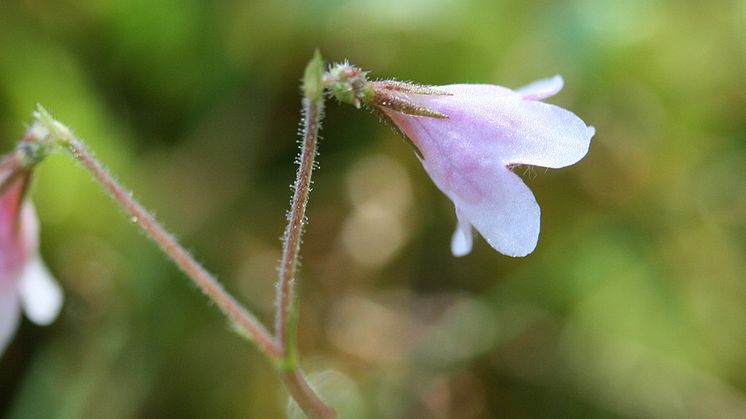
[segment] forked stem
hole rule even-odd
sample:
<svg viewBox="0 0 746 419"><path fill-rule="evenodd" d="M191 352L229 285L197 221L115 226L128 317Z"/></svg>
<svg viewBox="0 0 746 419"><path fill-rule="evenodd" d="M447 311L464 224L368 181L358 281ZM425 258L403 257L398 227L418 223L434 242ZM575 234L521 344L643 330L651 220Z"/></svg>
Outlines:
<svg viewBox="0 0 746 419"><path fill-rule="evenodd" d="M283 254L279 271L276 300L276 331L274 337L256 317L235 300L221 285L218 280L194 259L154 218L94 157L83 144L66 126L55 120L41 106L35 114L36 119L48 130L53 142L62 146L85 167L111 196L162 250L219 308L230 319L235 322L279 370L282 380L291 396L311 419L336 419L336 412L321 400L308 383L298 364L296 339L297 307L294 288L307 202L311 185L311 176L314 168L319 129L323 114L323 64L318 51L307 67L304 79L304 95L303 104L304 128L296 182L284 238Z"/></svg>

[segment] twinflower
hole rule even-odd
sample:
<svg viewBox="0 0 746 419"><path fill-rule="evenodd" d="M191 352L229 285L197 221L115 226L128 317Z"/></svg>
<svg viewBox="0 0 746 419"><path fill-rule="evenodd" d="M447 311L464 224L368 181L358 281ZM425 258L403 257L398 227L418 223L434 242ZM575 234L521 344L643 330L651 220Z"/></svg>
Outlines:
<svg viewBox="0 0 746 419"><path fill-rule="evenodd" d="M25 313L27 318L39 325L49 325L57 316L62 304L63 296L61 289L54 280L38 254L38 245L39 225L33 205L25 196L29 184L34 156L29 153L34 151L28 144L22 142L18 150L0 158L0 356L11 340L19 324L21 308ZM39 134L38 127L33 127L26 137Z"/></svg>
<svg viewBox="0 0 746 419"><path fill-rule="evenodd" d="M532 192L512 170L517 165L525 165L558 168L574 164L586 155L595 130L570 111L539 101L558 93L563 86L562 77L554 76L515 90L495 85L463 84L429 87L389 81L372 82L361 96L366 104L381 112L409 138L418 150L423 166L439 189L449 197L455 206L458 224L451 243L452 252L458 257L469 253L472 247L472 225L497 251L510 256L524 256L532 252L537 244L540 226L540 209Z"/></svg>

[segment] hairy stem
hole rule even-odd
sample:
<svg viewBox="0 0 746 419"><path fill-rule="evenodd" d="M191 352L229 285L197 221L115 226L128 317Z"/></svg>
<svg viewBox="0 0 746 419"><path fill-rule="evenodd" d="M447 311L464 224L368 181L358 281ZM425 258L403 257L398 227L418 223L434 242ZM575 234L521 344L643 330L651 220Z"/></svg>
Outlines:
<svg viewBox="0 0 746 419"><path fill-rule="evenodd" d="M276 305L277 314L275 328L279 346L284 352L290 368L294 365L295 338L292 323L295 286L295 276L297 268L305 218L305 213L311 185L311 178L315 163L317 148L318 133L323 113L323 97L315 100L304 98L303 103L304 123L298 170L290 210L288 214L288 224L285 231L282 258L280 263Z"/></svg>
<svg viewBox="0 0 746 419"><path fill-rule="evenodd" d="M50 129L50 133L55 136L66 148L94 177L111 196L132 218L141 228L169 257L219 308L226 316L237 324L259 348L263 352L275 361L282 357L282 352L266 328L222 287L218 280L194 259L154 218L128 191L123 188L68 129L57 122L56 129Z"/></svg>
<svg viewBox="0 0 746 419"><path fill-rule="evenodd" d="M311 419L336 419L336 412L324 403L308 384L298 364L296 337L297 333L298 309L295 293L295 277L297 269L304 225L306 221L305 213L311 186L311 179L315 164L319 132L324 109L323 62L320 54L317 50L305 70L303 86L303 127L298 168L290 210L287 215L288 223L284 235L282 256L279 268L276 299L275 337L279 347L283 352L283 362L279 365L282 378L291 396Z"/></svg>

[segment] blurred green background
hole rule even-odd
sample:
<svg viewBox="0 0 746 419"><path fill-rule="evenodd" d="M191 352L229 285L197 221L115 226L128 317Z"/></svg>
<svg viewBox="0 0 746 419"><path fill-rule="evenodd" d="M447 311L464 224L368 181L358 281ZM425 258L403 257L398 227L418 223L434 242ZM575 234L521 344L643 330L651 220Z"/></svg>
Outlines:
<svg viewBox="0 0 746 419"><path fill-rule="evenodd" d="M81 1L1 0L0 5L0 137L5 151L21 136L37 101L78 132L107 166L244 302L266 321L271 321L274 278L294 167L300 104L298 84L304 65L318 46L329 61L349 60L378 76L435 84L479 82L518 87L541 77L563 74L567 88L550 102L569 108L598 130L586 159L563 170L533 169L523 175L542 207L542 232L537 250L525 259L502 257L480 239L469 257L452 258L448 246L455 219L451 202L434 187L407 144L370 114L329 102L303 253L300 341L304 367L351 418L744 418L746 407L746 2L661 0L524 2L515 0L239 1L154 0ZM51 156L36 172L33 196L42 224L42 255L67 292L61 318L47 329L25 322L0 362L0 415L12 418L280 418L287 411L287 398L270 365L230 327L213 306L146 239L77 164L63 154Z"/></svg>

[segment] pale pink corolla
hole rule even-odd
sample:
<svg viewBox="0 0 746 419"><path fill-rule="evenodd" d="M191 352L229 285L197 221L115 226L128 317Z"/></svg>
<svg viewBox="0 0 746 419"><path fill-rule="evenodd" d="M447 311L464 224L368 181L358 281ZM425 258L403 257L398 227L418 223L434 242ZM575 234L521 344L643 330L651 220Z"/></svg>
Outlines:
<svg viewBox="0 0 746 419"><path fill-rule="evenodd" d="M573 113L557 106L539 101L558 93L563 85L562 77L555 77L537 81L516 91L494 85L461 84L434 87L432 91L421 94L394 86L385 95L394 100L400 99L425 109L411 112L396 110L384 103L379 107L411 140L420 152L422 164L435 183L455 204L458 225L452 239L452 251L457 257L469 253L472 247L472 225L497 251L510 256L525 256L534 250L538 241L540 222L540 209L531 191L511 169L515 164L558 168L574 164L586 155L594 130ZM441 114L441 117L423 116L428 113Z"/></svg>
<svg viewBox="0 0 746 419"><path fill-rule="evenodd" d="M61 306L63 298L62 292L43 263L38 253L38 241L39 227L34 208L30 201L24 199L30 176L28 169L21 168L9 162L14 157L10 157L3 162L3 168L0 172L0 183L2 187L0 194L0 356L12 338L19 324L21 308L32 322L41 325L48 325L56 318Z"/></svg>

